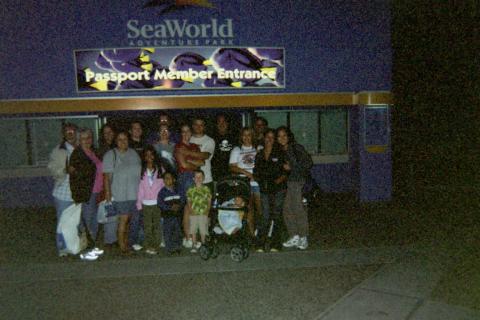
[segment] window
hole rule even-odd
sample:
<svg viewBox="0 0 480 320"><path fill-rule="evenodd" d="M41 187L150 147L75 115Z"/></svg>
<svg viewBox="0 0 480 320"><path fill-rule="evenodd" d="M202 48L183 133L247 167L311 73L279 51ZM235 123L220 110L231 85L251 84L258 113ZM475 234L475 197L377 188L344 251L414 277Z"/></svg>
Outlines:
<svg viewBox="0 0 480 320"><path fill-rule="evenodd" d="M5 150L4 156L0 157L0 168L31 167L45 166L48 162L50 153L53 149L61 140L61 132L62 124L66 122L71 122L80 127L86 127L92 129L94 133L94 141L97 141L98 130L100 125L98 116L78 116L66 118L57 117L53 118L6 118L0 119L0 135L6 139L2 139Z"/></svg>
<svg viewBox="0 0 480 320"><path fill-rule="evenodd" d="M332 108L317 110L267 110L257 111L255 115L263 117L268 121L270 127L276 128L282 125L288 126L293 132L298 143L302 144L313 157L316 162L344 162L348 161L349 142L348 135L348 109L344 108Z"/></svg>

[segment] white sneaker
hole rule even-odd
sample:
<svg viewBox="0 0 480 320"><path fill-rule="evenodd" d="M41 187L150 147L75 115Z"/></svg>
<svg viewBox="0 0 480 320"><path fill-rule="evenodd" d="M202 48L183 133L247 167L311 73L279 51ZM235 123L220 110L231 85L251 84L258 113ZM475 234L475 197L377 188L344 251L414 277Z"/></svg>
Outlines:
<svg viewBox="0 0 480 320"><path fill-rule="evenodd" d="M287 248L293 247L297 247L299 243L300 237L297 235L295 235L282 245Z"/></svg>
<svg viewBox="0 0 480 320"><path fill-rule="evenodd" d="M104 250L97 247L93 248L91 251L90 249L90 253L92 253L98 256L99 256L104 254Z"/></svg>
<svg viewBox="0 0 480 320"><path fill-rule="evenodd" d="M305 236L306 237L301 237L298 242L298 246L297 244L298 249L304 250L307 249L308 245L307 237Z"/></svg>
<svg viewBox="0 0 480 320"><path fill-rule="evenodd" d="M133 244L132 247L134 251L138 251L142 250L143 247L141 245L137 244Z"/></svg>
<svg viewBox="0 0 480 320"><path fill-rule="evenodd" d="M166 246L164 241L162 241L160 245L161 248L164 248Z"/></svg>
<svg viewBox="0 0 480 320"><path fill-rule="evenodd" d="M193 241L190 239L185 239L184 237L183 242L183 246L186 248L192 248L193 246Z"/></svg>
<svg viewBox="0 0 480 320"><path fill-rule="evenodd" d="M197 253L197 249L196 248L192 248L190 252L193 253Z"/></svg>
<svg viewBox="0 0 480 320"><path fill-rule="evenodd" d="M148 254L152 255L156 255L157 253L157 251L151 249L147 249L146 252Z"/></svg>
<svg viewBox="0 0 480 320"><path fill-rule="evenodd" d="M98 256L90 252L88 252L86 253L80 254L80 256L81 260L92 261L97 260L98 258Z"/></svg>
<svg viewBox="0 0 480 320"><path fill-rule="evenodd" d="M199 249L202 245L202 243L200 242L196 242L194 247L195 249Z"/></svg>

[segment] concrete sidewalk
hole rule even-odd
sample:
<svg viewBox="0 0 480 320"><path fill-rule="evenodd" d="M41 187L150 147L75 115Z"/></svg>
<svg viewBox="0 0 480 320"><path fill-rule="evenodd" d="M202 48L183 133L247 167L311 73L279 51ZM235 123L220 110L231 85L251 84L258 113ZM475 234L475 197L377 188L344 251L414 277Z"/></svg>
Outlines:
<svg viewBox="0 0 480 320"><path fill-rule="evenodd" d="M287 251L279 253L259 254L253 253L251 257L241 263L235 263L225 254L214 260L203 261L197 256L108 260L92 262L76 262L41 264L8 264L0 266L0 319L82 319L86 318L121 319L320 319L402 319L480 319L480 313L430 300L430 294L444 271L446 257L428 251L402 247L385 247L360 249Z"/></svg>
<svg viewBox="0 0 480 320"><path fill-rule="evenodd" d="M357 286L335 303L322 312L316 319L321 320L331 320L335 319L350 320L376 319L409 320L425 320L429 319L456 320L480 319L480 311L450 305L431 299L431 294L446 268L449 259L440 253L424 250L416 250L413 254L399 258L397 262L382 267L377 272Z"/></svg>

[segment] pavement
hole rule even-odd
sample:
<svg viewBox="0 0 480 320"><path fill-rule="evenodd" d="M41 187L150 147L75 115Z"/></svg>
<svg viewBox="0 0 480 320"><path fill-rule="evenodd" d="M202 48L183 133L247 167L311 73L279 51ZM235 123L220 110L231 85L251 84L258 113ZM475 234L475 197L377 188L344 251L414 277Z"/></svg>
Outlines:
<svg viewBox="0 0 480 320"><path fill-rule="evenodd" d="M220 255L217 259L204 261L196 255L173 257L142 257L135 259L108 259L92 262L66 260L62 263L5 263L0 265L0 319L243 319L340 319L344 320L381 319L480 319L479 311L446 304L432 299L431 292L445 271L449 257L431 248L418 248L410 246L327 250L285 251L278 253L253 253L242 263L233 262L228 255Z"/></svg>

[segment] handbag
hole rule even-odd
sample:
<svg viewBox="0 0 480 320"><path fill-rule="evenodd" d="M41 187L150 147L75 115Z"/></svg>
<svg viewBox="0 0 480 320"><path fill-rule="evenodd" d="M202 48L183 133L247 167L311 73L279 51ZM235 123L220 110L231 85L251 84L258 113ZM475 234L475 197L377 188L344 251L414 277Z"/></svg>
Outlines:
<svg viewBox="0 0 480 320"><path fill-rule="evenodd" d="M112 202L106 202L104 206L106 212L106 216L107 218L112 217L117 215L117 212Z"/></svg>

